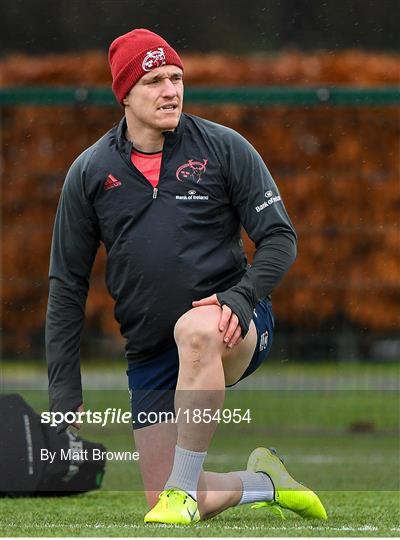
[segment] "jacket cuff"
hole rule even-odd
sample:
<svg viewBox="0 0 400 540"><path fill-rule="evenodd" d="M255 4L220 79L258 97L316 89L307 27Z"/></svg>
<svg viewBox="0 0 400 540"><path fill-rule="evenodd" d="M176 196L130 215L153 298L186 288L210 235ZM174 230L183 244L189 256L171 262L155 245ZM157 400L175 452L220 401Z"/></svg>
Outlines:
<svg viewBox="0 0 400 540"><path fill-rule="evenodd" d="M218 300L221 306L226 305L237 315L241 329L243 339L248 332L251 320L252 320L254 308L256 303L251 302L239 292L231 289L221 293L217 293Z"/></svg>
<svg viewBox="0 0 400 540"><path fill-rule="evenodd" d="M50 410L53 412L58 412L64 415L69 412L76 412L78 408L83 402L82 392L75 390L64 396L61 395L56 397L50 393ZM65 421L57 425L56 431L60 433L64 432L68 427L71 424Z"/></svg>

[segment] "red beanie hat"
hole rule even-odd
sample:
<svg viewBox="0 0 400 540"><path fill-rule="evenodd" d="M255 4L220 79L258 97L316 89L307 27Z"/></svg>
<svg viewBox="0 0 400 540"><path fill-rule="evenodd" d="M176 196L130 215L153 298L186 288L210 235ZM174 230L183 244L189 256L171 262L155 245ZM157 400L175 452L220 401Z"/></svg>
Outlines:
<svg viewBox="0 0 400 540"><path fill-rule="evenodd" d="M163 38L152 32L146 29L135 29L115 39L111 44L109 50L109 61L113 80L112 89L118 101L121 102L140 78L146 73L157 67L164 65L175 65L183 70L182 61L177 53Z"/></svg>

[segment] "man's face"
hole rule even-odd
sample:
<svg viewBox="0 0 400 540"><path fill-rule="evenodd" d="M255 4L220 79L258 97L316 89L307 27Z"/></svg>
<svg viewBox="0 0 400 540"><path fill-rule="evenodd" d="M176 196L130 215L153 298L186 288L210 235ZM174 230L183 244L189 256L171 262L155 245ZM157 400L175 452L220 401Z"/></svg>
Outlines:
<svg viewBox="0 0 400 540"><path fill-rule="evenodd" d="M166 65L154 69L142 76L140 80L135 84L126 97L123 102L126 108L126 113L136 124L137 128L144 127L151 128L160 132L168 130L172 130L177 127L182 110L183 100L183 72L179 67L171 65Z"/></svg>

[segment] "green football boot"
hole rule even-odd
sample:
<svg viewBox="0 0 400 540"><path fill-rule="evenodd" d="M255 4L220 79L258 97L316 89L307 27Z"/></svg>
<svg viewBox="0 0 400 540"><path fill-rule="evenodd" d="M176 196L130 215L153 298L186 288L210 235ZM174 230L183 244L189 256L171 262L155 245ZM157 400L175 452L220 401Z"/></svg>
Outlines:
<svg viewBox="0 0 400 540"><path fill-rule="evenodd" d="M192 497L182 490L176 489L169 489L160 493L158 502L156 504L146 515L144 519L144 523L158 523L184 525L189 525L197 523L200 519L197 502Z"/></svg>
<svg viewBox="0 0 400 540"><path fill-rule="evenodd" d="M281 508L288 509L298 514L303 518L320 519L327 519L327 514L318 496L312 491L292 478L286 469L283 463L277 455L274 449L268 449L260 447L254 450L249 457L247 467L248 471L265 473L270 477L275 489L273 501L255 503L252 508L268 507L285 519Z"/></svg>

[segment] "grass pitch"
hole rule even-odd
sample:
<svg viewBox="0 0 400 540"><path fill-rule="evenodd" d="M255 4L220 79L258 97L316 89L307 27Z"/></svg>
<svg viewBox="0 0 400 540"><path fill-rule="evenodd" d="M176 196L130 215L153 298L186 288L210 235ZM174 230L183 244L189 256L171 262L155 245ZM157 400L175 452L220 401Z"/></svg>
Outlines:
<svg viewBox="0 0 400 540"><path fill-rule="evenodd" d="M398 537L400 530L396 514L398 518L399 498L395 492L319 492L330 514L328 522L305 521L293 514L287 513L287 519L283 521L264 510L252 510L247 506L231 509L211 520L200 523L193 527L184 527L164 525L143 525L143 518L146 508L143 496L136 492L97 492L71 498L6 500L1 503L0 516L0 527L2 536L125 536L129 537L144 536L227 536L231 537L256 536L264 537L269 536L373 536Z"/></svg>
<svg viewBox="0 0 400 540"><path fill-rule="evenodd" d="M138 464L134 462L108 462L102 490L72 497L0 499L0 536L125 536L129 537L144 536L282 536L385 536L398 537L400 532L399 515L399 398L397 393L383 384L375 388L346 389L346 383L338 389L330 385L316 384L313 390L250 390L229 391L225 407L250 408L252 421L248 424L219 425L208 455L205 468L219 472L244 469L249 451L260 445L275 446L285 459L288 468L295 478L316 490L323 501L329 515L328 522L306 521L289 512L285 512L286 520L282 521L266 509L253 510L246 506L230 509L219 516L190 528L164 525L144 525L143 517L147 509L141 486ZM110 451L133 450L130 426L117 424L101 428L92 424L82 428L81 435L87 439L102 442ZM85 392L86 409L105 410L108 406L129 410L126 390L93 391ZM37 410L47 410L46 391L21 392ZM323 370L312 369L323 380L332 380L332 373L327 377ZM357 380L357 369L360 379L366 374L363 368L352 368ZM268 368L260 371L262 377L274 373ZM300 367L286 368L296 377ZM390 367L389 378L396 375Z"/></svg>

